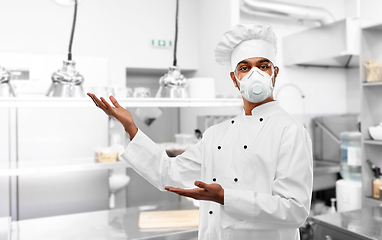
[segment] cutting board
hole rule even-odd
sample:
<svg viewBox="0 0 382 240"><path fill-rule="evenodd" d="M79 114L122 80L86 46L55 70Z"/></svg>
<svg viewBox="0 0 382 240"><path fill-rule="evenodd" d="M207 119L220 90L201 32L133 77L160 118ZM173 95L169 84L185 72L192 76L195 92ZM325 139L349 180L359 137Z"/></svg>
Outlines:
<svg viewBox="0 0 382 240"><path fill-rule="evenodd" d="M154 229L167 228L165 229L172 228L197 228L199 220L199 210L173 210L169 211L149 211L141 212L139 218L139 229Z"/></svg>

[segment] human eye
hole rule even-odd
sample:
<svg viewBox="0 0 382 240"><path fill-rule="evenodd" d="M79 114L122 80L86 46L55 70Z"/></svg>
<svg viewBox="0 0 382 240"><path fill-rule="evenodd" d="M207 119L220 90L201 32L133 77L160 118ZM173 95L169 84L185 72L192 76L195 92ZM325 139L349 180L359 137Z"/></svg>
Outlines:
<svg viewBox="0 0 382 240"><path fill-rule="evenodd" d="M271 66L267 65L261 65L260 68L262 70L266 70Z"/></svg>
<svg viewBox="0 0 382 240"><path fill-rule="evenodd" d="M239 69L240 72L245 72L249 70L249 67L244 65L245 66L240 66Z"/></svg>

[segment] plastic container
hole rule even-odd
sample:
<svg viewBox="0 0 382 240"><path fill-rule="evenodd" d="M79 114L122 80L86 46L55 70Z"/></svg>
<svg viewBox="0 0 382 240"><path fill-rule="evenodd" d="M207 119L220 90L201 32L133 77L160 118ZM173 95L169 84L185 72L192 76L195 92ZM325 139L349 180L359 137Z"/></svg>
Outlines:
<svg viewBox="0 0 382 240"><path fill-rule="evenodd" d="M176 143L181 144L195 144L198 140L195 135L191 134L179 133L181 134L175 134Z"/></svg>
<svg viewBox="0 0 382 240"><path fill-rule="evenodd" d="M342 132L340 136L341 140L341 162L340 167L341 165L340 173L343 179L347 180L356 181L361 181L361 132Z"/></svg>

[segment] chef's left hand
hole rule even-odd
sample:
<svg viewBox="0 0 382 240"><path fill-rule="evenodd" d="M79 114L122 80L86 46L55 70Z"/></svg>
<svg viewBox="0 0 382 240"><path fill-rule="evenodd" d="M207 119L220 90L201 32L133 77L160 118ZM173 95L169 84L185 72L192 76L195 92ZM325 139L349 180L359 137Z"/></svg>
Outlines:
<svg viewBox="0 0 382 240"><path fill-rule="evenodd" d="M187 197L190 197L197 200L202 200L213 201L221 204L224 205L224 190L221 186L221 185L213 183L214 184L207 184L203 182L199 181L195 181L194 185L198 187L199 188L190 189L186 189L170 187L169 186L165 187L165 190L176 193L176 194Z"/></svg>

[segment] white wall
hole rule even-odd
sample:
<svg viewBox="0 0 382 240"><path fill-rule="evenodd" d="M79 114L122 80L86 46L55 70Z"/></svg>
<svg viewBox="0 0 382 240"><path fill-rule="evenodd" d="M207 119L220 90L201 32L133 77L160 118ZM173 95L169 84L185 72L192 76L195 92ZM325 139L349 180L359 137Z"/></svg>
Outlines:
<svg viewBox="0 0 382 240"><path fill-rule="evenodd" d="M382 18L381 11L380 11L382 7L382 2L378 0L359 0L361 4L360 5L360 15L364 24L373 23L380 23L382 22Z"/></svg>
<svg viewBox="0 0 382 240"><path fill-rule="evenodd" d="M10 158L9 147L10 149L9 142L9 110L5 108L0 108L0 164L0 168L7 168ZM0 201L0 217L4 217L9 216L10 212L9 205L10 207L9 200L9 176L0 176L0 190L1 194Z"/></svg>
<svg viewBox="0 0 382 240"><path fill-rule="evenodd" d="M85 0L80 3L78 9L77 24L73 44L73 60L79 55L90 57L100 57L109 59L109 82L125 86L125 67L147 67L166 68L172 64L173 52L171 48L161 49L151 47L151 39L173 39L175 26L175 1L139 0L141 1L125 0ZM0 20L3 33L8 33L0 38L0 52L30 54L57 54L62 55L62 60L66 59L73 15L73 7L67 7L56 4L54 0L41 0L37 1L21 0L2 0L0 10ZM179 25L178 64L184 68L197 68L196 51L197 30L196 25L196 5L194 1L180 0ZM81 65L77 68L81 73Z"/></svg>

